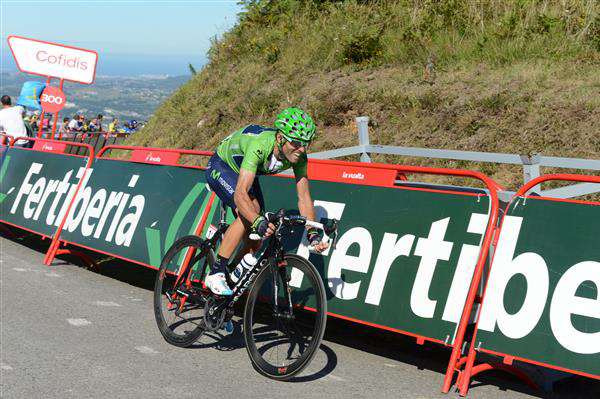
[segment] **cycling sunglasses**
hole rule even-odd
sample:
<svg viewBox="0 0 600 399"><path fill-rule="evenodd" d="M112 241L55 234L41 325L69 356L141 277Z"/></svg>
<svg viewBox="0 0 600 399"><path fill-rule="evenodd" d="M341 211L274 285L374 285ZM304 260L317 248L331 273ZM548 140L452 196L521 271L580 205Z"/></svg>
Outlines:
<svg viewBox="0 0 600 399"><path fill-rule="evenodd" d="M303 141L290 139L284 136L287 141L296 149L298 149L303 146L307 151L309 147L311 143L312 142L305 142Z"/></svg>

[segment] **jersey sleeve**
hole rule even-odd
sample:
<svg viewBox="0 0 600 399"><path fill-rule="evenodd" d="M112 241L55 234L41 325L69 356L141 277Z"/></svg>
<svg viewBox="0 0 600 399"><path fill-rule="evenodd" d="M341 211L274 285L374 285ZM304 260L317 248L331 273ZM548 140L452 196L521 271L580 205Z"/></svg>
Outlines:
<svg viewBox="0 0 600 399"><path fill-rule="evenodd" d="M244 152L244 157L240 168L254 173L258 173L257 172L259 165L263 164L268 154L266 154L264 149L259 140L251 140Z"/></svg>

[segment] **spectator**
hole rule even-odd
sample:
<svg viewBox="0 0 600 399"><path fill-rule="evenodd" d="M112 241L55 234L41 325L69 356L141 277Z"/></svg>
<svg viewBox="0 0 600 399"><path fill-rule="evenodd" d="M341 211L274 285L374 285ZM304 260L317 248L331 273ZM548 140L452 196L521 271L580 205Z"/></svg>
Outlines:
<svg viewBox="0 0 600 399"><path fill-rule="evenodd" d="M70 132L80 132L81 130L81 128L79 123L80 117L76 113L69 123L68 126Z"/></svg>
<svg viewBox="0 0 600 399"><path fill-rule="evenodd" d="M96 131L101 132L102 130L102 120L103 116L99 113L95 119L90 120L88 128L88 131L92 132Z"/></svg>
<svg viewBox="0 0 600 399"><path fill-rule="evenodd" d="M23 115L25 111L24 107L20 106L11 106L11 98L7 95L3 95L0 99L3 108L0 111L0 131L3 131L7 134L17 137L25 136L28 133L23 120Z"/></svg>
<svg viewBox="0 0 600 399"><path fill-rule="evenodd" d="M115 118L113 118L111 123L109 123L108 130L108 132L112 133L116 133L117 129L118 120L115 116Z"/></svg>
<svg viewBox="0 0 600 399"><path fill-rule="evenodd" d="M85 119L84 117L81 118L82 126L82 130L83 132L87 132L89 131L89 127L90 121Z"/></svg>
<svg viewBox="0 0 600 399"><path fill-rule="evenodd" d="M39 118L39 111L34 111L34 114L31 116L30 121L30 125L32 129L34 132L38 130Z"/></svg>
<svg viewBox="0 0 600 399"><path fill-rule="evenodd" d="M70 132L69 124L70 120L70 118L66 117L64 118L63 119L63 123L61 126L59 133L60 137L64 136L68 137Z"/></svg>
<svg viewBox="0 0 600 399"><path fill-rule="evenodd" d="M97 129L97 119L95 118L93 119L91 119L88 124L88 131L91 132L95 132Z"/></svg>

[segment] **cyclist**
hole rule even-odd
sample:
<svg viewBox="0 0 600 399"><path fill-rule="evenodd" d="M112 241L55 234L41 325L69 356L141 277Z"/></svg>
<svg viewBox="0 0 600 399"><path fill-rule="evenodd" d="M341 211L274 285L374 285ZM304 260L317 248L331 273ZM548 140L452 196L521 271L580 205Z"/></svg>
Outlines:
<svg viewBox="0 0 600 399"><path fill-rule="evenodd" d="M241 251L242 255L246 253L254 254L261 247L261 241L248 240L249 233L253 233L265 239L274 233L274 225L268 221L268 214L264 214L264 202L257 175L274 174L292 167L294 172L298 199L298 207L301 215L314 221L315 213L307 176L307 151L314 137L316 128L312 118L303 110L296 108L287 108L278 115L273 128L256 125L249 125L231 134L220 143L215 154L209 160L206 176L209 185L222 201L236 213L237 217L225 233L215 263L205 281L213 293L221 295L232 295L233 293L226 280L225 273L228 262L238 244L244 239L244 246ZM307 238L316 251L323 252L329 245L321 242L321 231L311 227L307 232Z"/></svg>

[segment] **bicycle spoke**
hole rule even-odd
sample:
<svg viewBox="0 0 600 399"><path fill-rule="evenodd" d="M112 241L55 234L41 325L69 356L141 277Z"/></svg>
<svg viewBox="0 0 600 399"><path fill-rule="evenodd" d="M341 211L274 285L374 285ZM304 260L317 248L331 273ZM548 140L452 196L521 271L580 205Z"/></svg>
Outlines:
<svg viewBox="0 0 600 399"><path fill-rule="evenodd" d="M244 322L245 326L244 330L249 353L255 367L264 374L272 378L281 379L289 378L297 373L308 364L318 348L325 325L326 304L321 279L306 263L296 264L304 275L302 279L304 287L288 286L288 277L293 267L289 266L284 270L279 269L274 281L272 268L266 267L257 277L248 299ZM277 284L277 290L273 289L273 284ZM276 302L274 295L277 291ZM313 287L318 285L318 290Z"/></svg>
<svg viewBox="0 0 600 399"><path fill-rule="evenodd" d="M211 261L206 250L201 250L203 243L199 237L189 236L179 240L170 248L162 262L161 267L156 279L154 297L154 307L157 324L164 338L170 343L177 346L189 346L203 333L204 329L203 321L205 300L202 287L191 281L190 278L194 270L205 267ZM178 270L181 274L180 278L167 272L168 270L173 271ZM187 264L183 263L186 259L190 259ZM175 287L176 281L180 281L177 286ZM183 269L179 271L182 265Z"/></svg>

